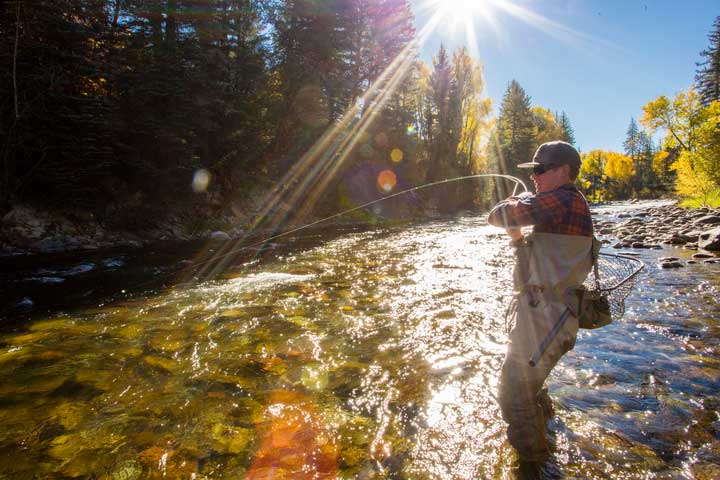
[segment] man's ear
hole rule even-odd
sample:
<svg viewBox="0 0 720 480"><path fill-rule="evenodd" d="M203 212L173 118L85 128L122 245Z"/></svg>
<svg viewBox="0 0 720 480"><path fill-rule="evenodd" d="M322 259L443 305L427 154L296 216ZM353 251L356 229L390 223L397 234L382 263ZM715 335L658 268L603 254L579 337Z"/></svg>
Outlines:
<svg viewBox="0 0 720 480"><path fill-rule="evenodd" d="M571 168L570 165L564 164L566 165L562 165L562 168L565 175L569 180L571 172Z"/></svg>

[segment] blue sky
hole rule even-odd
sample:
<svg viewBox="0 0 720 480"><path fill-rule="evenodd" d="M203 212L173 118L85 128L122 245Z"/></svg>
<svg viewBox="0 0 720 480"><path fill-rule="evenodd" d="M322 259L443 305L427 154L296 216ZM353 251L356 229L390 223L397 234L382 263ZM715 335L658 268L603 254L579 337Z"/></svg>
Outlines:
<svg viewBox="0 0 720 480"><path fill-rule="evenodd" d="M700 52L708 46L708 37L714 20L720 13L720 0L686 0L682 2L663 0L625 1L552 0L411 0L418 32L438 8L454 8L457 15L447 12L438 26L428 38L420 53L428 63L442 42L451 50L460 45L466 44L484 66L485 94L492 99L496 112L509 81L515 78L531 97L532 104L567 113L575 132L578 147L582 150L603 149L620 151L631 117L640 118L644 104L660 95L670 96L692 85ZM463 19L471 19L476 41L469 41Z"/></svg>

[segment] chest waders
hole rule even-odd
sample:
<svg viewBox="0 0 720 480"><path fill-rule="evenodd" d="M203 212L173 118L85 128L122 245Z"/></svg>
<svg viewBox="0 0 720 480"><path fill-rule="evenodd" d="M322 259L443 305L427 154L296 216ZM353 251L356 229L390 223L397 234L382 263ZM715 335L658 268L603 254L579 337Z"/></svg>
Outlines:
<svg viewBox="0 0 720 480"><path fill-rule="evenodd" d="M537 305L537 300L531 297L535 295L547 296L554 300L565 304L565 309L529 358L528 362L530 366L535 367L560 331L571 314L578 316L578 302L576 293L589 273L599 250L599 244L589 237L553 234L534 233L525 238L516 250L516 264L514 274L515 288L518 296L529 295L530 306Z"/></svg>
<svg viewBox="0 0 720 480"><path fill-rule="evenodd" d="M533 233L515 246L516 261L514 273L515 295L508 314L514 322L508 334L508 348L500 374L498 389L498 400L503 418L508 424L507 434L509 443L515 448L522 461L544 461L549 454L545 423L549 416L544 405L550 403L547 394L543 395L543 385L549 373L562 356L574 346L578 325L568 306L576 308L565 295L566 290L581 286L591 269L591 238L557 234ZM537 358L536 366L530 366L528 360L544 342L544 353ZM549 342L543 341L553 330L557 330Z"/></svg>

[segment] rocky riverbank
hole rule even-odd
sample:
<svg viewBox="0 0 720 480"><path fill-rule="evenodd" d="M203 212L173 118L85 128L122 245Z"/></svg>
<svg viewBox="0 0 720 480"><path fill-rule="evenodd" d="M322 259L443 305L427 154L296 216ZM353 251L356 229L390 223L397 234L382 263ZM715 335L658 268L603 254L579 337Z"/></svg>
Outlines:
<svg viewBox="0 0 720 480"><path fill-rule="evenodd" d="M720 263L720 209L703 208L692 210L682 208L675 203L667 205L640 209L633 213L620 213L617 221L603 221L595 223L596 232L606 244L610 244L614 249L630 249L661 248L661 245L672 245L686 249L696 250L691 259L684 262L675 257L661 257L660 266L664 268L676 268L695 263Z"/></svg>
<svg viewBox="0 0 720 480"><path fill-rule="evenodd" d="M141 247L150 243L168 240L186 241L202 239L228 240L243 234L243 229L232 225L242 225L242 219L229 215L219 215L215 213L194 211L188 215L169 214L159 218L142 220L138 218L135 228L118 226L98 219L91 214L75 211L52 211L36 209L26 205L15 207L0 219L0 256L77 251L90 251L113 247ZM213 218L212 222L199 220Z"/></svg>

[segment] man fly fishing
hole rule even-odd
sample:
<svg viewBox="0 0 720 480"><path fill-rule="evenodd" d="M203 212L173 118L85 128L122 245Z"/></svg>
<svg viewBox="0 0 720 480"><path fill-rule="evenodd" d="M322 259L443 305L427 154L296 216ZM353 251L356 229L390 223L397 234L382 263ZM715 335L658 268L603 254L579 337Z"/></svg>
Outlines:
<svg viewBox="0 0 720 480"><path fill-rule="evenodd" d="M566 142L556 141L543 144L537 149L531 162L519 164L519 168L533 168L532 178L537 193L510 197L497 204L489 214L488 223L505 228L517 256L513 275L515 295L509 314L510 326L508 349L500 376L498 398L503 418L508 424L507 434L509 442L517 450L518 458L515 473L522 478L541 478L541 466L549 456L545 425L552 407L543 385L550 372L563 355L574 346L578 330L576 290L590 273L593 262L593 225L587 201L573 184L579 172L581 160L577 150ZM532 233L524 236L520 229L525 226L532 226ZM556 325L561 326L554 337L548 335ZM545 347L540 356L536 354L542 343ZM528 362L532 356L536 361Z"/></svg>

